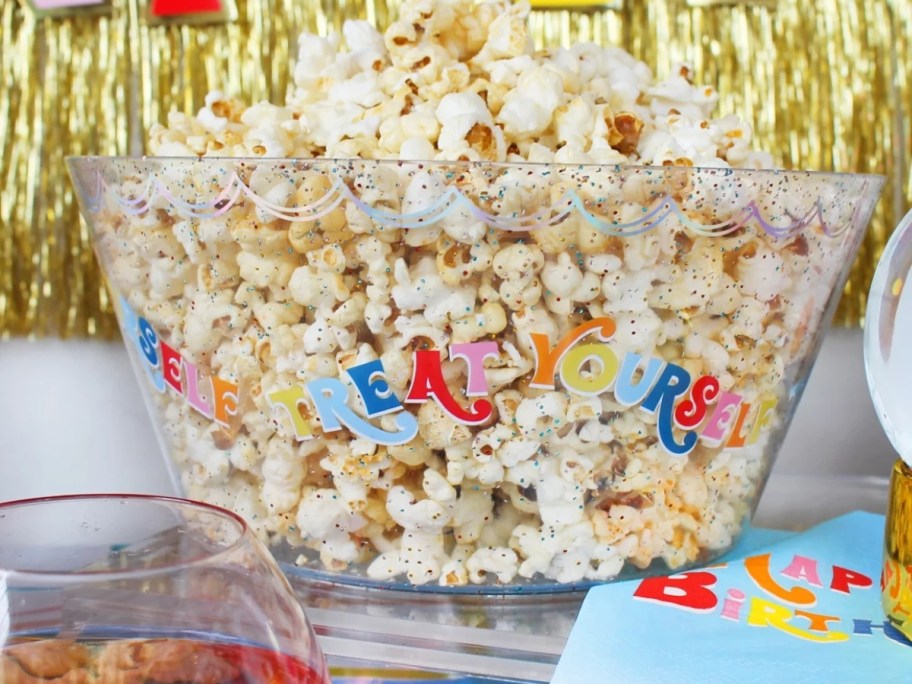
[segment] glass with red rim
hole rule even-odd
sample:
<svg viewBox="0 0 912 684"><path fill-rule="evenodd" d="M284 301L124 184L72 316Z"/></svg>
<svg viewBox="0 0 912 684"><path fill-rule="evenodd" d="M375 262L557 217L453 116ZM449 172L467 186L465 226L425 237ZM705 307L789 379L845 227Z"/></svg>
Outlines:
<svg viewBox="0 0 912 684"><path fill-rule="evenodd" d="M324 684L330 682L325 662L305 613L269 553L239 516L214 506L176 498L118 494L95 494L39 498L0 504L0 682L43 680L74 682L107 681L186 682L196 684Z"/></svg>

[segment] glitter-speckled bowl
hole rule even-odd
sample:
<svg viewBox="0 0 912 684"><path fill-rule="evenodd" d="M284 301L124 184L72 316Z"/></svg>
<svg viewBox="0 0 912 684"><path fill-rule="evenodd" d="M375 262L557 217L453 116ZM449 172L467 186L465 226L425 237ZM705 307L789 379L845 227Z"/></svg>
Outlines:
<svg viewBox="0 0 912 684"><path fill-rule="evenodd" d="M69 164L139 379L175 475L186 495L226 506L244 515L289 569L342 581L447 591L551 591L705 562L728 548L749 518L790 420L883 180L861 175L718 169L260 159L76 158Z"/></svg>

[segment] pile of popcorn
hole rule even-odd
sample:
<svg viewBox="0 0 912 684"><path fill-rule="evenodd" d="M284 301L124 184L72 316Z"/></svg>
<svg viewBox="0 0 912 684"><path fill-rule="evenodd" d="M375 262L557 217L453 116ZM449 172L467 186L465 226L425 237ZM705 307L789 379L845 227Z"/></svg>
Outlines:
<svg viewBox="0 0 912 684"><path fill-rule="evenodd" d="M366 21L346 21L341 36L301 35L293 86L284 106L261 102L248 108L218 92L211 93L196 118L172 112L167 127L156 125L150 133L149 152L164 156L294 157L625 164L763 168L772 166L771 156L751 148L752 128L732 114L715 120L710 116L719 96L712 87L692 85L688 66L678 65L669 79L654 84L649 68L621 49L580 42L567 49L533 50L527 24L528 4L497 0L477 4L472 0L405 0L400 18L382 34Z"/></svg>
<svg viewBox="0 0 912 684"><path fill-rule="evenodd" d="M239 382L245 398L230 429L202 417L172 392L157 395L169 443L187 495L233 508L273 543L286 542L299 563L377 579L453 585L547 581L566 583L615 578L625 567L646 568L657 559L675 569L727 548L743 524L768 469L775 429L737 450L701 441L686 458L668 454L657 441L656 416L616 401L612 394L577 396L532 387L530 331L546 333L552 345L581 321L609 315L617 322L616 349L675 361L696 377L708 373L749 401L781 395L808 349L802 331L821 317L838 264L814 234L779 242L757 230L712 238L665 226L626 239L603 235L576 219L524 236L468 221L431 229L379 229L350 203L343 203L314 225L280 220L248 202L215 219L183 220L168 206L115 224L101 242L113 284L162 337L207 374ZM752 148L750 127L734 116L713 119L714 89L692 84L686 66L656 84L646 66L620 49L586 44L535 52L527 30L528 5L497 0L405 0L400 18L382 34L363 20L345 22L343 37L303 35L287 103L248 106L215 92L195 118L177 113L151 131L150 153L163 156L431 160L769 168L771 157ZM418 436L408 444L384 446L341 430L297 441L289 420L266 402L268 393L314 377L344 377L345 367L379 358L396 395L406 393L415 350L496 337L502 352L486 364L495 416L479 426L457 424L433 401L405 407L418 419ZM331 190L328 175L312 174L298 187L274 183L254 170L248 185L275 207L310 205ZM426 205L409 180L386 178L379 167L376 182L355 188L364 202L404 213ZM462 365L445 361L447 380L457 398L466 380ZM717 208L686 207L687 192L680 197L691 217L713 222ZM641 213L644 201L636 193L623 201Z"/></svg>

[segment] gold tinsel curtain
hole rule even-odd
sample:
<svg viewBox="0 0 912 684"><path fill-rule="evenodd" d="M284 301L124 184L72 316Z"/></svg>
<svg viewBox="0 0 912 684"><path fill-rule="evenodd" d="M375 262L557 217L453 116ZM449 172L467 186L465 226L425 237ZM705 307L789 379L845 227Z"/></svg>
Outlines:
<svg viewBox="0 0 912 684"><path fill-rule="evenodd" d="M237 0L237 21L222 24L149 26L144 20L146 1L114 0L109 15L38 19L15 0L0 1L0 335L113 336L117 328L63 164L66 154L140 154L145 130L173 109L195 112L210 89L218 88L252 101L284 99L299 31L330 31L348 17L367 18L384 27L396 8L383 0ZM854 268L836 320L857 325L862 318L868 282L890 231L912 200L908 135L912 96L908 79L912 71L912 0L841 0L832 3L801 0L610 0L593 10L565 9L536 10L531 22L539 46L587 40L623 46L663 76L675 60L691 62L698 81L716 85L722 96L718 113L738 113L754 124L759 145L774 152L783 167L880 173L887 176L886 192Z"/></svg>

